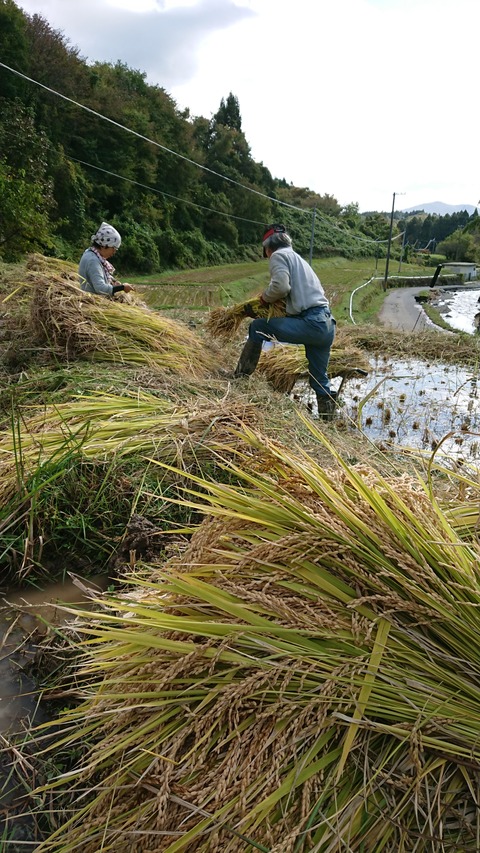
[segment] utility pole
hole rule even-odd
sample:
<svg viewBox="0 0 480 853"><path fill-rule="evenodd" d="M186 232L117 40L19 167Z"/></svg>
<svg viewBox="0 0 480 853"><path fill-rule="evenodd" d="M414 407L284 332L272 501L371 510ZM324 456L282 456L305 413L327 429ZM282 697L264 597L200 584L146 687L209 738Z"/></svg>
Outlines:
<svg viewBox="0 0 480 853"><path fill-rule="evenodd" d="M406 233L406 226L405 229L403 233L401 250L400 255L399 265L398 269L398 273L400 273L402 264L405 245Z"/></svg>
<svg viewBox="0 0 480 853"><path fill-rule="evenodd" d="M315 227L316 209L316 205L314 205L313 210L312 224L311 231L310 247L309 254L309 260L310 266L312 263L313 254L314 236Z"/></svg>
<svg viewBox="0 0 480 853"><path fill-rule="evenodd" d="M388 243L387 252L385 272L384 280L383 285L383 290L386 291L387 289L388 272L389 266L392 236L395 203L395 199L396 195L402 195L405 193L397 193L393 192L393 197L391 213Z"/></svg>

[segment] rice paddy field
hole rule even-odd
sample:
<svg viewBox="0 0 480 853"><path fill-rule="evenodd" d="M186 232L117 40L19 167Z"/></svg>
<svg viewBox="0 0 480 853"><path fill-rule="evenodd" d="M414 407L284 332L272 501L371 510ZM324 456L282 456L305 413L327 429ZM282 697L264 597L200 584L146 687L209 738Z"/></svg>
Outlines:
<svg viewBox="0 0 480 853"><path fill-rule="evenodd" d="M480 580L477 375L480 344L476 336L432 328L418 335L379 328L376 321L383 288L367 285L357 301L358 322L348 322L351 292L372 277L374 261L315 261L339 321L329 369L341 401L333 422L318 421L302 348L276 346L264 351L254 376L235 382L231 377L248 325L244 304L255 305L266 276L263 262L166 274L157 281L136 280L134 293L114 302L80 293L73 266L36 255L15 267L0 267L0 338L0 556L3 584L0 720L2 724L0 846L1 851L171 853L425 853L480 851L480 614ZM43 594L56 608L42 609Z"/></svg>

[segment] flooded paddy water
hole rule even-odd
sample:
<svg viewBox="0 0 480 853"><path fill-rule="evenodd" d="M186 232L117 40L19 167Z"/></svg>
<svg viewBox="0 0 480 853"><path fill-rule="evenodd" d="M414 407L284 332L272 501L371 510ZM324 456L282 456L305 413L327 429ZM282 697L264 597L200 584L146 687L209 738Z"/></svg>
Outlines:
<svg viewBox="0 0 480 853"><path fill-rule="evenodd" d="M461 331L471 334L476 334L477 330L474 323L475 316L480 310L479 297L480 299L480 289L460 289L456 290L441 290L433 304L441 312L444 319L452 328Z"/></svg>
<svg viewBox="0 0 480 853"><path fill-rule="evenodd" d="M408 447L426 451L434 451L442 441L441 453L475 463L480 457L480 413L477 376L470 370L449 364L429 363L416 358L402 360L382 358L373 360L371 373L365 379L349 381L342 392L342 405L340 416L355 429L360 428L366 436L378 445Z"/></svg>
<svg viewBox="0 0 480 853"><path fill-rule="evenodd" d="M438 362L427 362L414 356L409 359L378 357L371 359L371 371L366 378L349 380L342 389L340 410L337 416L353 429L359 429L378 446L390 450L395 447L410 448L427 453L437 450L438 457L449 457L457 463L471 463L475 466L480 460L480 411L478 387L478 372L469 368ZM454 329L472 334L478 334L474 324L474 316L480 309L478 302L480 292L479 288L439 291L433 303L448 324ZM313 403L311 391L305 383L300 389L300 382L295 391L302 401ZM333 387L338 388L339 380L334 380Z"/></svg>
<svg viewBox="0 0 480 853"><path fill-rule="evenodd" d="M49 716L49 712L39 698L39 687L31 671L39 650L39 646L50 626L62 626L70 617L61 610L61 603L84 608L89 606L88 595L85 590L100 591L106 588L108 578L96 575L93 579L79 579L80 588L77 581L68 579L62 583L48 584L42 589L31 587L9 592L3 591L0 595L0 850L4 849L12 852L35 849L37 842L36 826L22 805L23 799L28 792L29 779L33 784L34 774L27 757L21 758L13 743L20 741L31 726L40 724Z"/></svg>

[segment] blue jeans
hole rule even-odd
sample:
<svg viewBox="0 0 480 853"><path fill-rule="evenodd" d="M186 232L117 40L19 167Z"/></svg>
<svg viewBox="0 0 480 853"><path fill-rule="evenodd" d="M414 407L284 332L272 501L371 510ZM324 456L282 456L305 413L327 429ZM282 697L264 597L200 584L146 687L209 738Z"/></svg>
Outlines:
<svg viewBox="0 0 480 853"><path fill-rule="evenodd" d="M324 397L330 393L330 385L327 373L330 351L335 335L335 322L328 307L317 307L307 309L297 316L278 317L267 320L258 318L251 322L248 335L249 339L257 343L272 339L285 343L304 345L309 367L309 384L316 393Z"/></svg>

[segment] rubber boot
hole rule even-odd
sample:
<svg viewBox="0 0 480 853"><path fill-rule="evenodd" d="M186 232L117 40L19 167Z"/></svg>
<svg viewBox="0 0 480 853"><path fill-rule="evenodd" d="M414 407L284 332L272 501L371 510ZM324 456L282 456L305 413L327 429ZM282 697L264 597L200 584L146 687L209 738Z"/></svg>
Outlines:
<svg viewBox="0 0 480 853"><path fill-rule="evenodd" d="M336 404L335 399L336 395L333 392L331 396L317 394L318 417L323 420L333 420L335 411Z"/></svg>
<svg viewBox="0 0 480 853"><path fill-rule="evenodd" d="M252 375L258 363L262 349L262 342L253 341L249 339L245 344L241 353L237 366L233 375L236 378Z"/></svg>

